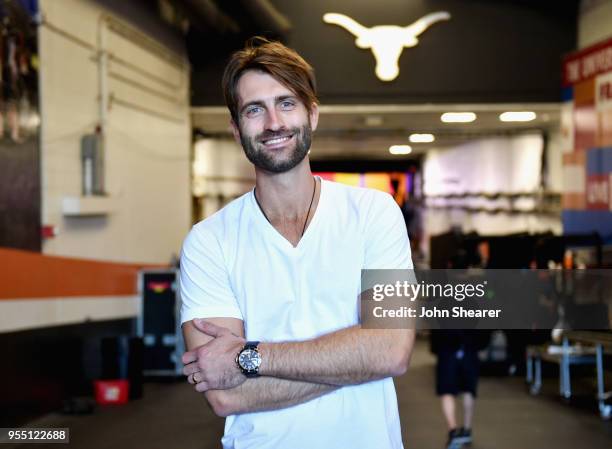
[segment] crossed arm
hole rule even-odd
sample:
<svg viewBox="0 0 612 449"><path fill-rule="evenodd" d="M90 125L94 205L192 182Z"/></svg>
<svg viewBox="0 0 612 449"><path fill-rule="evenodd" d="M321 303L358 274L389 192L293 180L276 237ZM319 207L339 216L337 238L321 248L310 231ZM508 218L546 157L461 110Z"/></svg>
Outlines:
<svg viewBox="0 0 612 449"><path fill-rule="evenodd" d="M244 382L234 387L213 389L203 381L195 385L196 391L203 392L208 403L216 415L224 417L234 414L278 409L305 402L338 388L330 385L305 382L298 382L270 377L246 378L240 374L244 378ZM183 324L183 332L188 350L183 356L184 372L188 377L195 372L201 373L199 365L205 363L205 359L198 359L198 353L215 338L199 330L192 320ZM210 318L207 322L229 330L233 334L244 341L243 321L233 318ZM231 371L225 380L236 376L231 366ZM243 347L241 345L236 353Z"/></svg>
<svg viewBox="0 0 612 449"><path fill-rule="evenodd" d="M186 365L184 371L188 378L197 373L196 390L204 393L214 412L220 416L256 411L278 409L305 402L346 385L361 383L386 377L402 375L407 369L414 340L414 330L366 330L356 326L344 329L313 339L299 342L277 343L260 343L259 348L262 355L259 378L247 379L235 364L235 356L242 348L245 341L242 321L230 318L212 318L205 321L191 321L184 324L183 330L189 351L182 358Z"/></svg>

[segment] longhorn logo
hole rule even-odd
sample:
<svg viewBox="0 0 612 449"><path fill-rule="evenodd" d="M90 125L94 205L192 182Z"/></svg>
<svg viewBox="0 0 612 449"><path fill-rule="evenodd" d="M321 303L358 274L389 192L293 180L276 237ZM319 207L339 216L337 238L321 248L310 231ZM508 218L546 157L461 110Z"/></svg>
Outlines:
<svg viewBox="0 0 612 449"><path fill-rule="evenodd" d="M375 72L379 79L386 81L390 81L396 78L399 73L398 61L404 47L415 47L418 43L418 36L433 24L439 21L451 19L449 12L442 11L428 14L413 23L405 27L393 25L380 25L369 28L365 27L346 15L335 13L325 13L322 20L329 24L337 25L344 28L356 37L355 43L357 47L364 49L371 49L376 61L376 67Z"/></svg>

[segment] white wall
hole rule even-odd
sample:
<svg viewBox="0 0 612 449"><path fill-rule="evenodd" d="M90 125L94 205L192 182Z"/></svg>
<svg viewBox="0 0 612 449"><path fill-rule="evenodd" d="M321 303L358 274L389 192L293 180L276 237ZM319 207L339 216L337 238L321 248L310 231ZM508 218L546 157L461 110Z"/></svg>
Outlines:
<svg viewBox="0 0 612 449"><path fill-rule="evenodd" d="M538 133L510 138L493 138L471 141L453 148L440 150L432 150L428 152L423 165L424 190L425 196L470 193L503 193L533 191L539 187L543 138Z"/></svg>
<svg viewBox="0 0 612 449"><path fill-rule="evenodd" d="M512 137L484 139L470 142L453 148L428 152L423 163L424 191L428 207L425 212L424 227L429 236L446 232L453 228L459 228L466 232L474 231L485 235L500 235L519 232L541 232L546 231L561 232L560 216L536 213L474 212L448 206L464 206L475 208L530 211L536 205L535 200L527 197L512 201L505 197L489 198L477 195L465 198L448 198L443 196L469 194L509 194L538 192L540 188L541 160L544 142L541 134L529 134ZM562 155L559 132L553 132L550 137L547 150L549 173L546 188L547 192L558 193L561 185L561 161ZM431 206L447 206L441 208Z"/></svg>
<svg viewBox="0 0 612 449"><path fill-rule="evenodd" d="M140 313L141 307L140 297L131 296L122 296L84 297L28 299L21 298L16 300L2 300L0 304L0 332L14 332L33 328L66 325L90 321L100 321L132 318Z"/></svg>
<svg viewBox="0 0 612 449"><path fill-rule="evenodd" d="M430 236L446 233L453 228L460 229L465 233L476 232L481 235L503 235L526 232L531 233L541 233L550 231L559 236L562 232L560 217L537 214L519 214L497 213L493 214L482 212L474 213L456 209L427 209L424 215L425 230L427 235L426 242Z"/></svg>
<svg viewBox="0 0 612 449"><path fill-rule="evenodd" d="M189 69L186 57L172 52L152 36L146 36L123 19L114 16L90 0L41 0L40 5L44 22L40 29L39 39L42 130L41 145L42 171L42 223L59 227L59 235L44 242L43 252L47 254L125 262L164 263L169 261L172 254L179 252L182 240L191 225L189 86ZM109 104L106 131L106 191L112 200L109 215L94 217L65 217L62 211L62 198L81 196L80 138L84 134L93 132L100 119L100 82L98 54L100 32L104 34L108 53L128 62L128 67L111 58L103 77L107 82ZM109 22L102 21L102 17L110 17Z"/></svg>
<svg viewBox="0 0 612 449"><path fill-rule="evenodd" d="M561 194L563 190L563 154L567 149L563 147L566 143L560 129L555 129L549 133L549 138L547 148L547 165L548 171L547 178L545 181L546 188L548 191Z"/></svg>
<svg viewBox="0 0 612 449"><path fill-rule="evenodd" d="M612 1L608 0L582 0L580 7L580 13L578 23L578 48L581 49L612 37Z"/></svg>
<svg viewBox="0 0 612 449"><path fill-rule="evenodd" d="M202 208L200 219L205 218L219 209L228 202L253 188L255 181L255 174L253 166L246 157L241 147L234 140L205 138L196 142L193 167L194 185L193 191L195 196L201 198Z"/></svg>

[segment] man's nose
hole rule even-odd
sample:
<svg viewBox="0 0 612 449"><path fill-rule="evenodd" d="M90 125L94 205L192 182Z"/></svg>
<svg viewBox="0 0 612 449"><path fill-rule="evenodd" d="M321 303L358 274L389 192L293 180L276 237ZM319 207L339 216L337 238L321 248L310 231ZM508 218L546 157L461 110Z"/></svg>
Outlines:
<svg viewBox="0 0 612 449"><path fill-rule="evenodd" d="M280 129L283 127L283 123L281 117L275 109L269 109L266 115L266 121L265 125L266 129L275 131Z"/></svg>

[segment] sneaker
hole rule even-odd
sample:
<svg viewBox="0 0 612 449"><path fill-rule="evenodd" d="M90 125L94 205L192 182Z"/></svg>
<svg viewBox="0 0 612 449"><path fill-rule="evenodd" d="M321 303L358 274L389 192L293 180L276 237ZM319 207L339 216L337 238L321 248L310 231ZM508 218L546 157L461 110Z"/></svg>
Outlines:
<svg viewBox="0 0 612 449"><path fill-rule="evenodd" d="M461 444L458 440L460 433L460 429L453 429L449 431L448 436L448 441L446 447L446 449L458 449L460 448L462 443Z"/></svg>
<svg viewBox="0 0 612 449"><path fill-rule="evenodd" d="M466 428L462 427L457 432L455 439L459 444L471 444L472 442L472 438L471 429Z"/></svg>

